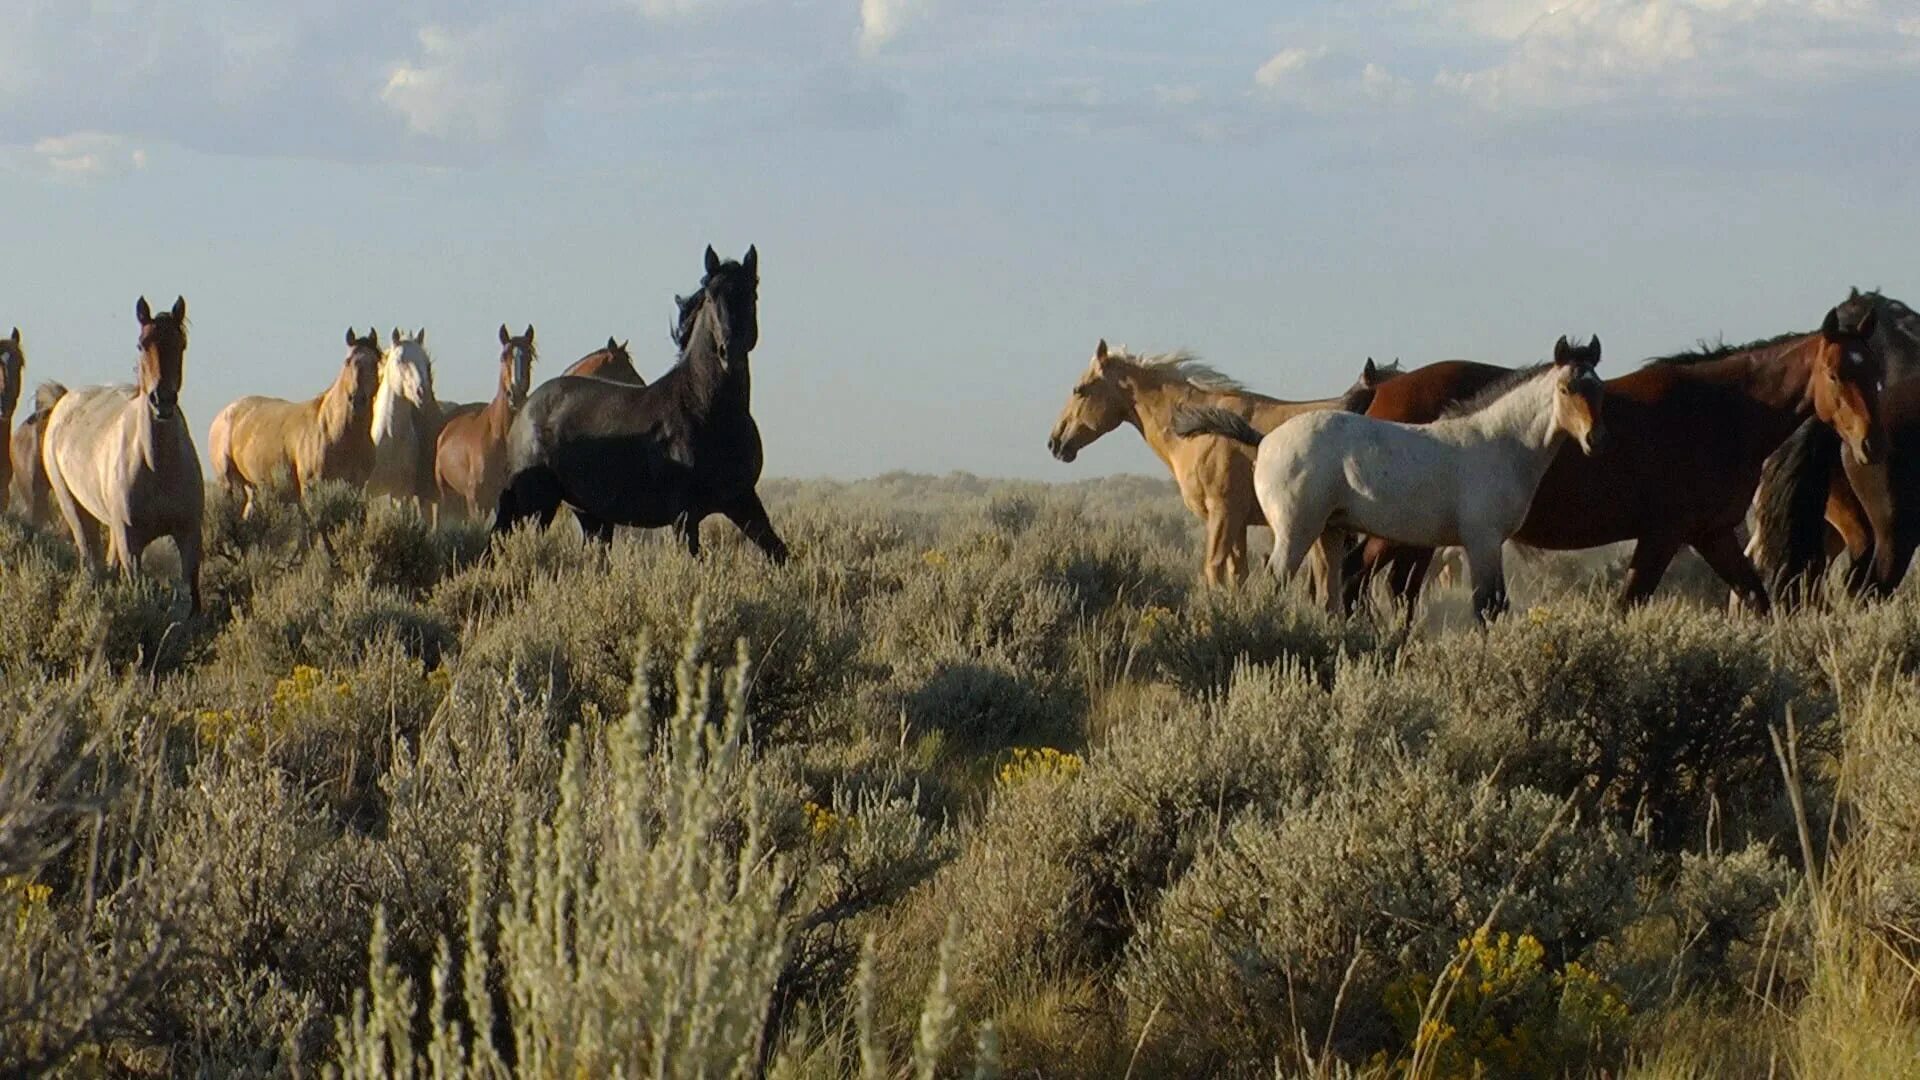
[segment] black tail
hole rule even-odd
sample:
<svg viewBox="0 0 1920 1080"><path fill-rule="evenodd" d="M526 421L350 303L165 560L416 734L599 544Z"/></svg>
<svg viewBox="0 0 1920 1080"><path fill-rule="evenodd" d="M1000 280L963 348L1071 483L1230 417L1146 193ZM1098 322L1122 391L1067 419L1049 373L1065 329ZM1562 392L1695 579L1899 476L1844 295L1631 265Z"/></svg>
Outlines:
<svg viewBox="0 0 1920 1080"><path fill-rule="evenodd" d="M1175 412L1172 431L1180 437L1192 437L1202 435L1215 435L1233 439L1251 446L1258 446L1265 436L1247 420L1227 409L1215 406L1204 407L1184 406Z"/></svg>
<svg viewBox="0 0 1920 1080"><path fill-rule="evenodd" d="M1836 431L1815 419L1806 420L1765 463L1756 496L1757 567L1776 595L1804 590L1825 567L1827 530L1825 512L1833 470L1840 461L1841 443Z"/></svg>

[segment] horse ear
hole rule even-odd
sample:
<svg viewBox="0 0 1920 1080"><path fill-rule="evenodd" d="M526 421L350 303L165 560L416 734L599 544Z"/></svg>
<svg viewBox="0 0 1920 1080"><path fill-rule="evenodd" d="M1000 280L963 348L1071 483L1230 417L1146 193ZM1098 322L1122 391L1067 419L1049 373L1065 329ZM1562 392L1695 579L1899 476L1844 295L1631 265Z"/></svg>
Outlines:
<svg viewBox="0 0 1920 1080"><path fill-rule="evenodd" d="M1860 293L1857 286L1850 286L1850 291L1849 300L1859 299Z"/></svg>
<svg viewBox="0 0 1920 1080"><path fill-rule="evenodd" d="M500 344L504 346L511 340L511 335L507 326L503 323L499 328L498 336Z"/></svg>
<svg viewBox="0 0 1920 1080"><path fill-rule="evenodd" d="M186 303L183 296L177 296L175 304L172 306L171 313L175 321L179 322L184 320L186 316Z"/></svg>
<svg viewBox="0 0 1920 1080"><path fill-rule="evenodd" d="M424 346L427 331L425 327L420 327L415 336L416 343Z"/></svg>
<svg viewBox="0 0 1920 1080"><path fill-rule="evenodd" d="M16 326L12 328L10 339L15 346L19 345L21 341L21 334L19 328Z"/></svg>
<svg viewBox="0 0 1920 1080"><path fill-rule="evenodd" d="M620 343L619 350L624 353L629 351L630 339L627 340Z"/></svg>
<svg viewBox="0 0 1920 1080"><path fill-rule="evenodd" d="M1877 309L1870 308L1867 313L1860 321L1856 329L1859 336L1866 338L1872 335L1877 325Z"/></svg>
<svg viewBox="0 0 1920 1080"><path fill-rule="evenodd" d="M1588 367L1597 367L1602 357L1601 341L1596 333L1591 339L1588 348L1589 358Z"/></svg>
<svg viewBox="0 0 1920 1080"><path fill-rule="evenodd" d="M1374 385L1378 378L1379 372L1373 358L1368 356L1364 364L1361 379L1363 385L1370 387Z"/></svg>
<svg viewBox="0 0 1920 1080"><path fill-rule="evenodd" d="M1828 339L1836 338L1839 332L1839 322L1838 309L1834 308L1829 310L1820 329L1822 336Z"/></svg>
<svg viewBox="0 0 1920 1080"><path fill-rule="evenodd" d="M403 339L403 334L400 328L394 327L391 333L391 342L394 346L398 346Z"/></svg>
<svg viewBox="0 0 1920 1080"><path fill-rule="evenodd" d="M152 322L151 310L145 297L141 296L137 301L136 310L136 317L139 324L144 326Z"/></svg>
<svg viewBox="0 0 1920 1080"><path fill-rule="evenodd" d="M528 324L526 331L525 336L529 344L532 344L535 335L535 331L532 324Z"/></svg>
<svg viewBox="0 0 1920 1080"><path fill-rule="evenodd" d="M1571 364L1571 346L1566 336L1562 335L1556 343L1553 355L1553 363L1561 365Z"/></svg>
<svg viewBox="0 0 1920 1080"><path fill-rule="evenodd" d="M345 344L350 348L357 344L357 334L354 327L350 326L345 330Z"/></svg>
<svg viewBox="0 0 1920 1080"><path fill-rule="evenodd" d="M1107 342L1102 337L1097 344L1095 354L1095 360L1104 362L1109 357L1109 347Z"/></svg>
<svg viewBox="0 0 1920 1080"><path fill-rule="evenodd" d="M618 347L616 340L612 335L607 340L606 350L610 352L617 351Z"/></svg>
<svg viewBox="0 0 1920 1080"><path fill-rule="evenodd" d="M751 275L757 276L757 247L751 244L748 250L742 261L743 268Z"/></svg>
<svg viewBox="0 0 1920 1080"><path fill-rule="evenodd" d="M710 244L705 251L704 257L705 271L709 275L715 272L721 264L720 258Z"/></svg>

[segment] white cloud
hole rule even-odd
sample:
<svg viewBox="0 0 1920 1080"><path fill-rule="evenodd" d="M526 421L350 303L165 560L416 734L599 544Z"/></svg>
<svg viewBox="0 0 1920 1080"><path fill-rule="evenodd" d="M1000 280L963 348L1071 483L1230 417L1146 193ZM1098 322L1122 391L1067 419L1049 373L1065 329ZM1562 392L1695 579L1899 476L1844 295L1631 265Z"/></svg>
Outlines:
<svg viewBox="0 0 1920 1080"><path fill-rule="evenodd" d="M1323 45L1310 47L1290 47L1279 52L1257 69L1253 79L1265 97L1306 111L1323 112L1373 105L1398 103L1411 97L1411 86L1379 63L1364 62Z"/></svg>
<svg viewBox="0 0 1920 1080"><path fill-rule="evenodd" d="M422 55L393 67L380 98L403 118L411 132L450 143L495 144L538 138L541 102L519 48L523 43L512 24L500 22L462 32L431 25L418 31Z"/></svg>
<svg viewBox="0 0 1920 1080"><path fill-rule="evenodd" d="M872 55L897 36L909 23L926 16L932 0L861 0L859 45L863 54Z"/></svg>
<svg viewBox="0 0 1920 1080"><path fill-rule="evenodd" d="M11 151L8 156L16 168L53 179L67 181L87 181L116 178L145 168L148 159L146 150L124 136L99 132L77 132L65 135L42 137L26 148Z"/></svg>

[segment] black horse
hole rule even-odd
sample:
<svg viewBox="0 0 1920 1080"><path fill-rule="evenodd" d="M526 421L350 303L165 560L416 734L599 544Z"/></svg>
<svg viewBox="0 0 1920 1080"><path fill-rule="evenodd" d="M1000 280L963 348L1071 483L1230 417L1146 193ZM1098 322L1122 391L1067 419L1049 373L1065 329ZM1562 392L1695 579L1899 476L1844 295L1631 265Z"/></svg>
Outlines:
<svg viewBox="0 0 1920 1080"><path fill-rule="evenodd" d="M531 518L548 525L563 503L570 506L588 537L609 542L614 526L674 527L691 554L699 555L699 523L712 513L724 514L776 563L788 557L755 490L763 465L762 442L750 410L749 352L757 343L757 251L750 247L742 261L722 261L709 246L701 286L683 304L674 336L682 351L676 366L644 388L567 375L548 381L528 397L508 435L508 482L497 509L495 532L504 532Z"/></svg>

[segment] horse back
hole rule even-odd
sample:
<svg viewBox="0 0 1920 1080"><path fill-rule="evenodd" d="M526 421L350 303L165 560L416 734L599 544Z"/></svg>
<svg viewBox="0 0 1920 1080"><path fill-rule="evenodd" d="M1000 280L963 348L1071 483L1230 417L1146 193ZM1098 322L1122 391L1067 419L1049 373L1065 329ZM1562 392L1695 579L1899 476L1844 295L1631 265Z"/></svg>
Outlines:
<svg viewBox="0 0 1920 1080"><path fill-rule="evenodd" d="M1474 395L1513 370L1495 365L1462 360L1450 360L1427 365L1384 382L1375 388L1373 400L1365 412L1365 416L1411 424L1425 424L1439 418L1449 406Z"/></svg>

